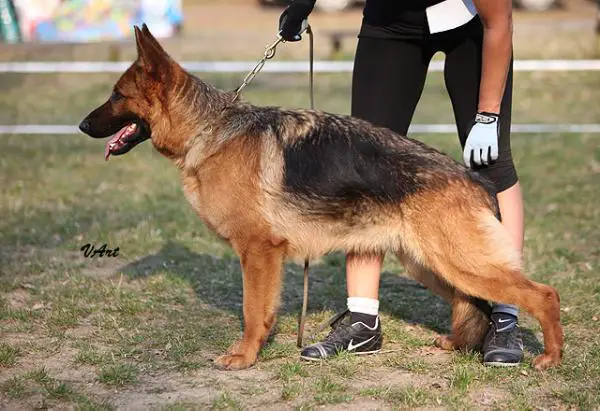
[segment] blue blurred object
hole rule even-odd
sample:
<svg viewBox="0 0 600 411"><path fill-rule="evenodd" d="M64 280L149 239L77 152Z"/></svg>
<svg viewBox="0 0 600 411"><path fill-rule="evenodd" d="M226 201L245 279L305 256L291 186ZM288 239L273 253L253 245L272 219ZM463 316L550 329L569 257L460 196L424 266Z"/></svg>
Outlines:
<svg viewBox="0 0 600 411"><path fill-rule="evenodd" d="M181 0L141 0L139 10L139 19L136 24L146 23L149 28L155 37L168 37L178 32L183 22L183 17Z"/></svg>

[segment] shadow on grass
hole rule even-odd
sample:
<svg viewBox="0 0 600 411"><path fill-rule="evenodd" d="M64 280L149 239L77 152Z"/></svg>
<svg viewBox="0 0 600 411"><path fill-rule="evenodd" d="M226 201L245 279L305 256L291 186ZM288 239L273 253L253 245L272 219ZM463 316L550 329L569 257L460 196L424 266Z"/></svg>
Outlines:
<svg viewBox="0 0 600 411"><path fill-rule="evenodd" d="M242 310L242 276L239 259L234 256L221 257L203 253L196 253L179 243L169 242L156 253L135 261L118 270L131 277L147 277L159 273L168 272L183 278L190 283L200 300L215 308L229 311L241 316ZM409 323L423 325L438 333L448 333L450 328L450 309L447 303L413 280L400 276L396 273L383 272L381 277L380 290L380 311ZM324 310L340 311L345 309L346 293L343 255L334 254L324 258L322 263L311 266L309 282L309 312L320 312ZM295 264L285 264L285 272L284 287L282 291L280 313L292 315L297 315L301 309L303 284L303 267ZM530 329L522 329L526 349L534 354L541 352L542 346Z"/></svg>

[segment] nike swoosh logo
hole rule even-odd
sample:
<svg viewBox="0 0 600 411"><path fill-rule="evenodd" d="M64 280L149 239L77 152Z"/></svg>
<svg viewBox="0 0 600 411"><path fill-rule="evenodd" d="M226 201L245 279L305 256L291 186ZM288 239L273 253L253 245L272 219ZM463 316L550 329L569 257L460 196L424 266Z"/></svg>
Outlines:
<svg viewBox="0 0 600 411"><path fill-rule="evenodd" d="M513 328L513 324L511 324L505 327L501 328L500 328L495 331L500 332Z"/></svg>
<svg viewBox="0 0 600 411"><path fill-rule="evenodd" d="M498 319L499 324L500 323L504 323L510 321L514 321L511 319L503 319L502 318Z"/></svg>
<svg viewBox="0 0 600 411"><path fill-rule="evenodd" d="M347 351L351 351L366 344L375 338L375 336L372 336L371 338L355 345L353 345L353 341L352 339L348 345Z"/></svg>

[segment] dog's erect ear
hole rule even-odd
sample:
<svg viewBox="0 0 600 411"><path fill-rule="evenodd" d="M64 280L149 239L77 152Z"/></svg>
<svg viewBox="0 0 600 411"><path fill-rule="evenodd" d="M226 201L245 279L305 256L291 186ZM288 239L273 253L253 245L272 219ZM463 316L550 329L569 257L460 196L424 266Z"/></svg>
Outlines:
<svg viewBox="0 0 600 411"><path fill-rule="evenodd" d="M143 35L140 29L137 25L134 25L134 31L138 56L138 60L141 60L143 56L144 52L143 39Z"/></svg>
<svg viewBox="0 0 600 411"><path fill-rule="evenodd" d="M145 36L144 35L138 26L134 26L134 30L138 57L136 63L140 66L148 70L152 70L152 59L148 52L149 47L150 48L145 40Z"/></svg>
<svg viewBox="0 0 600 411"><path fill-rule="evenodd" d="M162 52L165 56L165 57L170 58L167 53L157 40L152 34L145 23L142 26L142 33L149 43L153 44L156 49Z"/></svg>
<svg viewBox="0 0 600 411"><path fill-rule="evenodd" d="M154 74L159 72L163 68L167 68L172 64L172 60L152 35L145 24L144 24L141 30L138 26L134 26L134 28L138 58L136 62L141 67L150 74Z"/></svg>

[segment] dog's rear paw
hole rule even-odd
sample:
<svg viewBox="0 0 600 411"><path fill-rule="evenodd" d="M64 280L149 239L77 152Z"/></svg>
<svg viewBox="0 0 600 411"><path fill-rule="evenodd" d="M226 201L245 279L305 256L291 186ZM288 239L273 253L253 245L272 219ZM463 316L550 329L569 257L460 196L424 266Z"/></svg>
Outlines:
<svg viewBox="0 0 600 411"><path fill-rule="evenodd" d="M257 358L252 358L248 356L241 354L229 354L227 355L223 355L215 359L214 362L217 368L224 370L238 370L245 369L253 365Z"/></svg>
<svg viewBox="0 0 600 411"><path fill-rule="evenodd" d="M440 335L435 339L434 344L438 347L444 350L454 350L456 349L456 345L451 335Z"/></svg>
<svg viewBox="0 0 600 411"><path fill-rule="evenodd" d="M538 356L533 359L533 365L535 369L540 370L544 370L559 365L561 361L559 356L555 356L545 353Z"/></svg>

